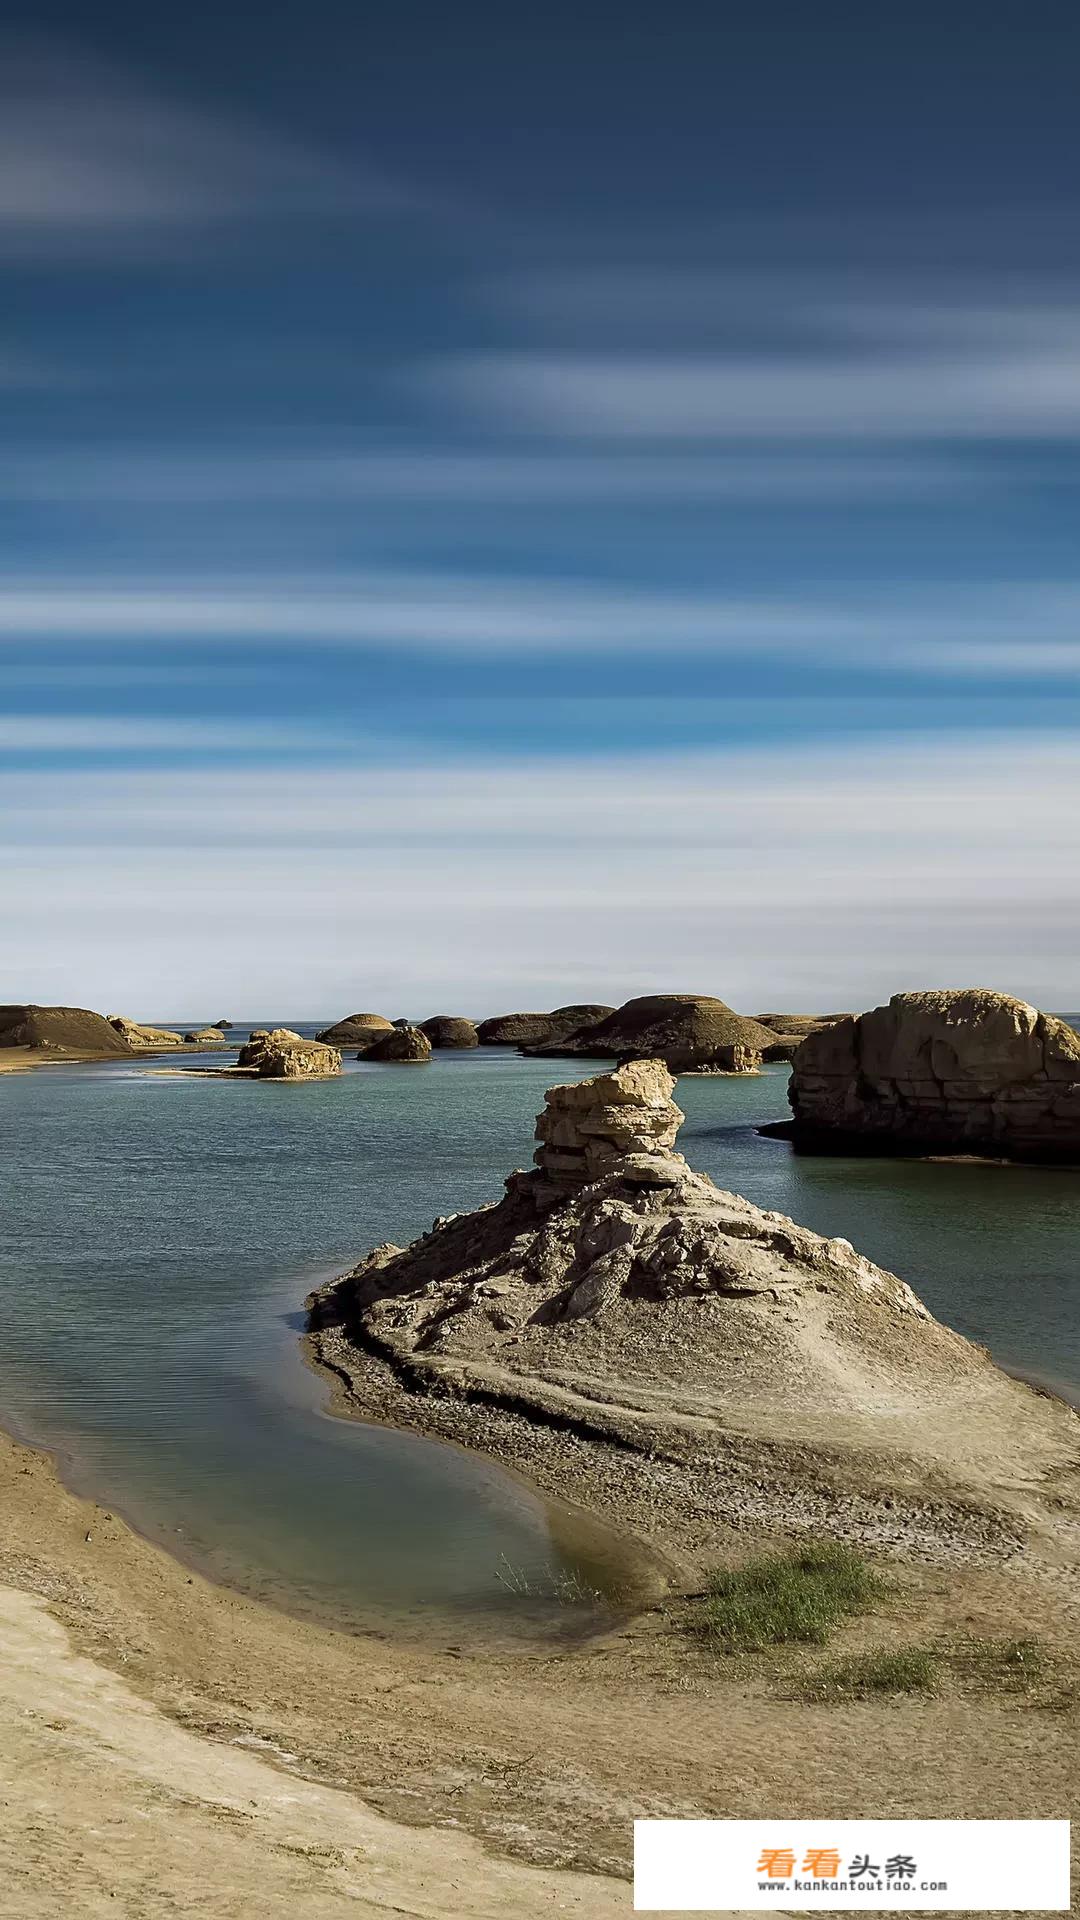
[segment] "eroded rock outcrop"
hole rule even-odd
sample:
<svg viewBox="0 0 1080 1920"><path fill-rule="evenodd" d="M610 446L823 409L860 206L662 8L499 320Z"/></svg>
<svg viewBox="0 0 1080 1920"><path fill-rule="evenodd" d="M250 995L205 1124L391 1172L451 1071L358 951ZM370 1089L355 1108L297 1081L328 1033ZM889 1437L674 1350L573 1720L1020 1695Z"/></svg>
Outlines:
<svg viewBox="0 0 1080 1920"><path fill-rule="evenodd" d="M431 1017L420 1023L420 1029L435 1049L466 1050L476 1048L479 1043L477 1027L473 1021L463 1017L440 1015Z"/></svg>
<svg viewBox="0 0 1080 1920"><path fill-rule="evenodd" d="M394 1027L390 1033L382 1036L371 1045L361 1050L357 1057L364 1060L389 1063L420 1064L430 1061L432 1050L432 1044L427 1035L418 1027L410 1025Z"/></svg>
<svg viewBox="0 0 1080 1920"><path fill-rule="evenodd" d="M343 1047L355 1045L361 1046L368 1042L372 1044L383 1034L390 1030L393 1023L380 1014L360 1012L352 1014L317 1034L316 1039L321 1042Z"/></svg>
<svg viewBox="0 0 1080 1920"><path fill-rule="evenodd" d="M340 1073L342 1061L340 1050L317 1041L305 1039L291 1029L276 1029L265 1033L257 1032L239 1052L237 1068L252 1070L260 1079L297 1079L329 1077Z"/></svg>
<svg viewBox="0 0 1080 1920"><path fill-rule="evenodd" d="M186 1044L215 1043L224 1041L225 1037L224 1030L220 1027L207 1027L186 1032L182 1038Z"/></svg>
<svg viewBox="0 0 1080 1920"><path fill-rule="evenodd" d="M986 1353L936 1321L905 1282L859 1255L845 1239L827 1239L716 1186L672 1149L679 1117L663 1063L640 1060L580 1085L552 1088L538 1122L537 1168L511 1174L498 1204L440 1221L409 1247L382 1246L309 1301L313 1350L347 1384L357 1409L494 1451L556 1492L592 1505L633 1530L702 1553L725 1527L835 1534L945 1557L1009 1557L1032 1532L1080 1524L1076 1414L998 1371Z"/></svg>
<svg viewBox="0 0 1080 1920"><path fill-rule="evenodd" d="M1080 1161L1080 1036L1063 1021L1013 997L985 989L912 992L893 996L888 1004L809 1035L795 1055L789 1093L793 1113L792 1136L803 1147L967 1153L1037 1161Z"/></svg>

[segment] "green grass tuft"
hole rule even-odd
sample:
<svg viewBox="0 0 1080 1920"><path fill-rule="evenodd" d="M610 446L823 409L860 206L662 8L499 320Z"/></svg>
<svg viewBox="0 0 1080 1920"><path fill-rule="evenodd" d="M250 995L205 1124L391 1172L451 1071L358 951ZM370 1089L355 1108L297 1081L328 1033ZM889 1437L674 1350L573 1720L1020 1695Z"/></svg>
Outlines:
<svg viewBox="0 0 1080 1920"><path fill-rule="evenodd" d="M824 1643L842 1618L865 1611L883 1591L882 1583L860 1555L839 1544L812 1545L792 1553L763 1557L734 1570L720 1570L712 1575L706 1594L695 1607L689 1623L694 1631L726 1652L747 1652L782 1643Z"/></svg>
<svg viewBox="0 0 1080 1920"><path fill-rule="evenodd" d="M937 1688L938 1662L933 1652L925 1648L907 1647L864 1652L834 1661L809 1678L803 1696L814 1701L836 1701L866 1699L888 1694L931 1692Z"/></svg>

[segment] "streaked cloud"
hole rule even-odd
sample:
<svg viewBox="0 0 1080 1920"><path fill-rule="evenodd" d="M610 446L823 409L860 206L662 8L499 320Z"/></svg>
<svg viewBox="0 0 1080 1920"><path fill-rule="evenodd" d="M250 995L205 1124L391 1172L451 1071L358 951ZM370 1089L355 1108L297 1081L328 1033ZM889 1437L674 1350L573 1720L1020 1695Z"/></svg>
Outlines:
<svg viewBox="0 0 1080 1920"><path fill-rule="evenodd" d="M359 997L421 1013L442 1000L478 1013L520 1001L621 996L658 987L717 992L749 1010L761 1002L866 1005L905 985L987 983L1052 1006L1068 1003L1080 930L1080 901L1060 881L1073 865L1074 824L1080 804L1080 764L1072 738L1006 735L715 754L629 757L600 766L585 758L390 767L28 772L0 778L0 802L20 823L0 849L0 878L9 912L0 994L17 999L43 991L35 966L47 959L49 996L193 1015L217 993L242 988L252 1004L334 1014Z"/></svg>
<svg viewBox="0 0 1080 1920"><path fill-rule="evenodd" d="M910 453L753 450L702 455L554 453L450 451L355 453L268 447L256 453L175 449L119 451L105 449L10 450L0 477L0 497L39 504L85 501L133 506L243 502L327 501L556 504L580 501L715 501L729 503L921 500L929 496L962 497L985 492L994 479L970 460L921 458Z"/></svg>
<svg viewBox="0 0 1080 1920"><path fill-rule="evenodd" d="M0 715L0 753L123 755L169 753L226 754L267 754L288 749L291 755L324 751L357 742L334 728L302 726L284 720L249 723L236 719L173 719L141 715L28 713Z"/></svg>
<svg viewBox="0 0 1080 1920"><path fill-rule="evenodd" d="M894 350L840 361L825 356L681 355L677 357L498 351L463 356L440 367L438 378L456 389L464 403L531 432L567 437L698 442L717 439L854 440L1072 438L1080 431L1080 319L1071 339L1039 351L1035 346L932 353Z"/></svg>
<svg viewBox="0 0 1080 1920"><path fill-rule="evenodd" d="M568 656L584 651L622 655L771 655L882 670L1068 672L1080 665L1080 581L952 583L918 591L885 582L871 590L797 591L771 598L703 590L661 591L583 581L373 571L343 575L164 580L82 578L58 586L46 580L0 580L0 641L51 639L149 647L224 642L269 649L310 645L452 654Z"/></svg>

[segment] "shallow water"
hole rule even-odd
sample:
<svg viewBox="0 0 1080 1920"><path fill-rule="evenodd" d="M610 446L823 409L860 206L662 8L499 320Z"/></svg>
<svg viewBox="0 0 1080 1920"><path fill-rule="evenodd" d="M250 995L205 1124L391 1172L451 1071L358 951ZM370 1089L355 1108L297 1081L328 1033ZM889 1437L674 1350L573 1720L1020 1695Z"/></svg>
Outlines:
<svg viewBox="0 0 1080 1920"><path fill-rule="evenodd" d="M540 1592L567 1570L602 1579L611 1544L600 1535L572 1547L545 1504L506 1473L452 1447L326 1415L326 1385L302 1364L298 1336L306 1291L383 1239L406 1240L441 1215L497 1198L505 1171L530 1162L534 1116L554 1078L593 1070L494 1050L438 1055L424 1068L347 1064L342 1078L308 1085L255 1084L113 1064L0 1076L0 1148L9 1177L0 1216L0 1416L32 1440L59 1450L71 1479L210 1572L302 1610L374 1626L413 1622L498 1630L547 1615L507 1589L523 1579ZM690 1160L722 1184L855 1246L908 1279L939 1316L990 1347L1003 1363L1035 1372L1080 1398L1080 1333L1076 1309L1080 1179L1071 1172L796 1157L785 1143L759 1138L754 1125L786 1115L786 1068L755 1078L683 1078L677 1095L689 1118L679 1141Z"/></svg>

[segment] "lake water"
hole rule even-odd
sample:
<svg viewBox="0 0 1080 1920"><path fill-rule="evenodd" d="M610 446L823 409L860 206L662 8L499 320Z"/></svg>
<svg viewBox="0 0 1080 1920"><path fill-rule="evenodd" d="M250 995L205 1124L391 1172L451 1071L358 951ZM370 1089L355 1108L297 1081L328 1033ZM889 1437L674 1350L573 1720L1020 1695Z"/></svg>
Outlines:
<svg viewBox="0 0 1080 1920"><path fill-rule="evenodd" d="M303 1611L358 1623L503 1631L524 1617L506 1579L542 1590L568 1568L594 1580L609 1554L604 1537L572 1541L562 1520L513 1477L457 1449L327 1416L325 1384L303 1364L298 1337L305 1293L385 1238L404 1242L444 1214L498 1198L504 1173L531 1160L533 1120L549 1083L595 1070L591 1064L527 1060L504 1050L437 1054L425 1068L347 1063L341 1079L302 1085L220 1080L120 1063L0 1075L0 1150L8 1174L0 1214L0 1418L29 1440L58 1450L68 1479L214 1575ZM679 1141L689 1160L724 1185L855 1247L908 1279L939 1317L990 1347L1001 1363L1031 1372L1080 1400L1080 1321L1077 1314L1080 1178L1068 1171L803 1157L753 1129L786 1114L786 1067L751 1078L683 1078L677 1095L688 1116Z"/></svg>

